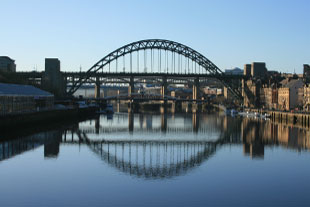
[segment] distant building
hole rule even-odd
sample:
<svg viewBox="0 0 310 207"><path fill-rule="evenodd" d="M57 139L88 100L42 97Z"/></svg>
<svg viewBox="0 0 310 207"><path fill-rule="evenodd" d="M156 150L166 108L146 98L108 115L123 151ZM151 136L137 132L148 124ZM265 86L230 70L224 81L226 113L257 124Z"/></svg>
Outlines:
<svg viewBox="0 0 310 207"><path fill-rule="evenodd" d="M16 67L15 60L14 60L7 56L0 56L0 71L5 72L16 72Z"/></svg>
<svg viewBox="0 0 310 207"><path fill-rule="evenodd" d="M270 76L280 76L280 73L277 71L273 71L269 70L268 72L267 70L267 74Z"/></svg>
<svg viewBox="0 0 310 207"><path fill-rule="evenodd" d="M260 78L264 77L267 73L267 71L266 64L263 62L254 62L251 64L245 64L244 67L243 74L246 76L250 77Z"/></svg>
<svg viewBox="0 0 310 207"><path fill-rule="evenodd" d="M262 77L266 75L267 73L266 64L263 62L253 62L251 65L251 76L254 77Z"/></svg>
<svg viewBox="0 0 310 207"><path fill-rule="evenodd" d="M304 64L303 67L303 77L304 81L306 84L310 83L310 65L308 64Z"/></svg>
<svg viewBox="0 0 310 207"><path fill-rule="evenodd" d="M60 72L60 62L58 58L45 58L45 73L49 76L56 74Z"/></svg>
<svg viewBox="0 0 310 207"><path fill-rule="evenodd" d="M228 75L243 75L243 70L237 67L236 67L232 69L225 69L225 74Z"/></svg>
<svg viewBox="0 0 310 207"><path fill-rule="evenodd" d="M7 84L0 83L0 115L13 114L36 111L43 109L49 109L53 107L54 103L54 96L50 93L29 85Z"/></svg>
<svg viewBox="0 0 310 207"><path fill-rule="evenodd" d="M212 88L208 86L204 87L203 90L204 94L209 95L222 95L222 89L218 88Z"/></svg>
<svg viewBox="0 0 310 207"><path fill-rule="evenodd" d="M45 67L44 82L43 84L45 89L54 94L57 96L63 96L65 92L66 89L65 88L66 86L63 75L61 74L60 67L60 62L58 58L46 58L45 61Z"/></svg>
<svg viewBox="0 0 310 207"><path fill-rule="evenodd" d="M281 80L282 87L278 89L278 106L280 110L288 110L293 109L297 107L301 104L300 101L303 98L299 97L301 95L300 90L301 87L302 89L304 84L302 80L298 79L286 79L282 81Z"/></svg>
<svg viewBox="0 0 310 207"><path fill-rule="evenodd" d="M249 76L247 77L251 76L251 64L245 64L244 66L244 70L243 71L245 76Z"/></svg>
<svg viewBox="0 0 310 207"><path fill-rule="evenodd" d="M225 98L230 100L231 98L232 100L233 95L230 90L226 87L224 87L223 94Z"/></svg>

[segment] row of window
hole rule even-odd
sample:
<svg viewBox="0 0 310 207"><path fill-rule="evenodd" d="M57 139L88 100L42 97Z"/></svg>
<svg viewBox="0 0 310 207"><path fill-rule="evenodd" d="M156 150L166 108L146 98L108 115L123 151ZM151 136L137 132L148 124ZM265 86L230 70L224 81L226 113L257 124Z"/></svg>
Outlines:
<svg viewBox="0 0 310 207"><path fill-rule="evenodd" d="M53 99L47 98L48 99L35 100L35 98L30 96L0 96L0 115L12 114L36 111L38 107L42 108L43 107L48 108L52 107L53 103Z"/></svg>

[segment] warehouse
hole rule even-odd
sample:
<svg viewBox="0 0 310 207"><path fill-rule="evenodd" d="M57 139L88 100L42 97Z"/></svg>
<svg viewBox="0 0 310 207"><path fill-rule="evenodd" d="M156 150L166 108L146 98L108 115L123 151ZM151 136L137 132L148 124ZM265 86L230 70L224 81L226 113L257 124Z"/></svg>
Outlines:
<svg viewBox="0 0 310 207"><path fill-rule="evenodd" d="M0 83L0 115L15 114L52 109L54 105L54 95L50 93L37 88L33 86L28 85L8 84Z"/></svg>

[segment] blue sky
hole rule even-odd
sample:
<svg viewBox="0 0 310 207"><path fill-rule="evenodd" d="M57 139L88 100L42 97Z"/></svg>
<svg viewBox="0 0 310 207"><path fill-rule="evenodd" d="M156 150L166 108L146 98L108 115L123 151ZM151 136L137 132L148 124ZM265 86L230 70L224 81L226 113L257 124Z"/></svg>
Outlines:
<svg viewBox="0 0 310 207"><path fill-rule="evenodd" d="M306 0L192 0L185 1L179 0L116 0L111 1L81 0L0 0L0 9L1 26L0 35L0 55L7 55L16 60L18 71L32 70L36 64L39 71L44 69L44 57L58 57L61 61L62 70L70 71L79 70L80 64L85 71L108 53L128 43L142 39L155 38L174 40L191 47L204 55L222 69L234 67L242 67L246 63L250 63L254 61L265 61L269 70L278 70L284 72L302 72L302 65L310 62L310 19L309 15L310 1Z"/></svg>

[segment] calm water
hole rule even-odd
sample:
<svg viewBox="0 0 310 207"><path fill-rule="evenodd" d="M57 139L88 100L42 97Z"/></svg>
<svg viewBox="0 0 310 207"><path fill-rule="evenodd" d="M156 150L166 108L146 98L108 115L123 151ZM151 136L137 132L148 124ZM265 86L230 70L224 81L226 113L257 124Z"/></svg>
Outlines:
<svg viewBox="0 0 310 207"><path fill-rule="evenodd" d="M298 206L310 206L310 132L306 130L255 119L243 119L210 114L149 115L137 114L117 113L109 117L105 116L95 119L25 135L1 135L0 150L0 206Z"/></svg>

